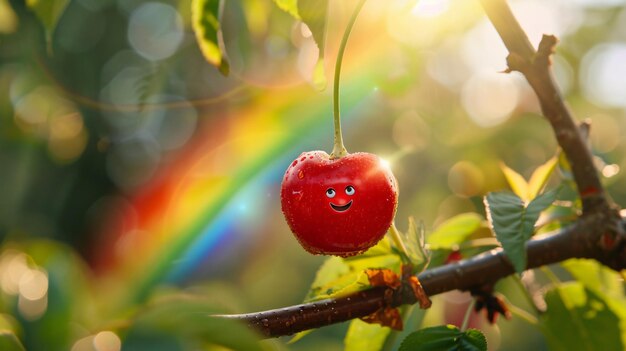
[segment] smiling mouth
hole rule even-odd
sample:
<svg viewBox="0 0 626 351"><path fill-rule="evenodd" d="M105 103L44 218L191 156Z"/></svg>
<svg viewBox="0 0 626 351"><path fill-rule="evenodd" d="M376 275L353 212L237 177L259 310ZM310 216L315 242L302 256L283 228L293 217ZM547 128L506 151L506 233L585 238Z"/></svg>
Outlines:
<svg viewBox="0 0 626 351"><path fill-rule="evenodd" d="M340 206L330 203L330 205L335 211L339 212L343 212L347 210L351 207L352 203L352 200L350 200L346 205Z"/></svg>

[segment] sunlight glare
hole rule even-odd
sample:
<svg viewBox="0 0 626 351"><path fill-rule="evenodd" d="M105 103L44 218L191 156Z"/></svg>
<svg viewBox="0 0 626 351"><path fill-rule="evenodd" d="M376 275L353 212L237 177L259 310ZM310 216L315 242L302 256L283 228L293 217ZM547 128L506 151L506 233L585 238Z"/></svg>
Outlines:
<svg viewBox="0 0 626 351"><path fill-rule="evenodd" d="M474 75L467 81L463 87L461 95L462 103L471 119L478 125L484 127L494 126L505 121L513 111L517 105L519 98L519 88L515 81L516 77L509 75L487 71L483 71Z"/></svg>
<svg viewBox="0 0 626 351"><path fill-rule="evenodd" d="M597 104L608 107L626 107L626 86L624 83L626 79L626 44L620 43L612 43L608 44L601 44L593 48L583 57L581 65L581 83L583 92L588 99Z"/></svg>
<svg viewBox="0 0 626 351"><path fill-rule="evenodd" d="M417 17L435 17L445 13L449 6L449 0L421 0L411 9L411 14Z"/></svg>

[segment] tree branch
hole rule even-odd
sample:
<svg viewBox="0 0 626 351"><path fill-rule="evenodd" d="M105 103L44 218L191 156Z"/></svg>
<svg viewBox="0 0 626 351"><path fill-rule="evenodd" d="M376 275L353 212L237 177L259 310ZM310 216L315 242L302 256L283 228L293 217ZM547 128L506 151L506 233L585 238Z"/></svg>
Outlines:
<svg viewBox="0 0 626 351"><path fill-rule="evenodd" d="M583 206L583 217L595 213L602 213L606 220L594 230L590 232L585 240L593 242L605 251L602 262L615 269L622 268L626 249L626 232L619 223L620 219L619 208L609 200L602 185L584 134L588 132L589 124L585 125L582 131L578 128L557 87L551 68L551 56L559 39L552 35L544 35L536 52L530 43L525 33L514 16L505 0L479 0L491 22L500 36L509 52L507 59L508 71L517 71L522 73L538 97L543 114L551 125L558 143L570 164Z"/></svg>
<svg viewBox="0 0 626 351"><path fill-rule="evenodd" d="M417 301L412 293L403 288L395 290L377 287L352 294L341 298L329 299L272 310L254 313L231 315L223 315L218 317L240 320L267 337L275 337L293 334L301 331L329 325L369 315L384 307L395 307L405 304L413 304ZM513 273L514 269L502 250L498 248L468 259L425 271L418 276L424 290L430 296L453 290L467 290L487 284L491 284ZM591 258L603 262L603 250L596 243L588 240L589 234L602 227L606 217L602 212L586 216L571 226L554 233L547 234L536 238L527 243L528 261L528 269L559 262L571 258ZM626 227L626 220L622 219L619 224Z"/></svg>
<svg viewBox="0 0 626 351"><path fill-rule="evenodd" d="M479 0L492 24L498 32L509 52L507 59L509 71L518 71L523 74L538 97L543 113L550 123L555 133L558 142L569 162L582 200L584 214L596 211L606 212L611 208L596 170L591 153L579 131L569 110L566 106L552 74L550 57L558 41L556 37L551 35L544 35L536 52L532 46L523 30L514 16L505 0Z"/></svg>
<svg viewBox="0 0 626 351"><path fill-rule="evenodd" d="M526 244L529 269L563 261L570 258L591 258L617 270L626 268L626 223L624 210L621 216L619 210L608 200L593 162L592 156L557 87L550 68L550 57L557 42L556 37L544 35L539 47L535 50L504 0L479 0L509 51L507 61L510 71L518 71L523 74L538 97L543 113L550 123L560 146L570 163L583 206L583 215L572 225L557 232L534 238ZM413 293L404 286L396 290L388 288L373 288L340 298L330 299L262 312L218 317L241 320L268 337L275 337L367 316L384 307L394 307L417 302ZM468 290L491 284L513 273L514 269L502 249L495 249L469 259L425 271L418 276L424 290L430 296L453 290Z"/></svg>

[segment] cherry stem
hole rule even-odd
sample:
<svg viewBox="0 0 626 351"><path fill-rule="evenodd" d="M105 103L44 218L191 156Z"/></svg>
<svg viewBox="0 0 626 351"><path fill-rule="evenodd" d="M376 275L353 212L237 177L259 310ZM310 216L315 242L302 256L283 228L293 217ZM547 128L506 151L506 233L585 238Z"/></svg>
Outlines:
<svg viewBox="0 0 626 351"><path fill-rule="evenodd" d="M351 31L362 8L366 0L360 0L355 9L344 32L337 56L335 66L333 92L333 107L334 129L334 145L333 150L330 156L330 159L337 159L346 156L348 153L343 143L340 118L339 95L339 88L341 67L344 53Z"/></svg>
<svg viewBox="0 0 626 351"><path fill-rule="evenodd" d="M521 308L514 305L507 301L507 306L513 315L516 316L522 320L535 327L539 327L543 332L543 329L539 323L537 317L534 316L530 313Z"/></svg>
<svg viewBox="0 0 626 351"><path fill-rule="evenodd" d="M471 299L471 301L469 304L465 313L461 327L461 332L465 332L466 331L468 327L471 314L475 304L475 299Z"/></svg>

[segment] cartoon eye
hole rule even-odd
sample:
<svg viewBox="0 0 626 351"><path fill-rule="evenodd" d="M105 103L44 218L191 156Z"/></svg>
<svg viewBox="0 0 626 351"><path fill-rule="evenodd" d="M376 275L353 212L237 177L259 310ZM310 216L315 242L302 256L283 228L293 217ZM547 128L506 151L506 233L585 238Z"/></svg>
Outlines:
<svg viewBox="0 0 626 351"><path fill-rule="evenodd" d="M345 189L345 193L348 195L353 195L355 192L355 190L353 186L347 186Z"/></svg>
<svg viewBox="0 0 626 351"><path fill-rule="evenodd" d="M336 194L336 191L332 188L328 188L326 192L326 196L329 198L334 198Z"/></svg>

